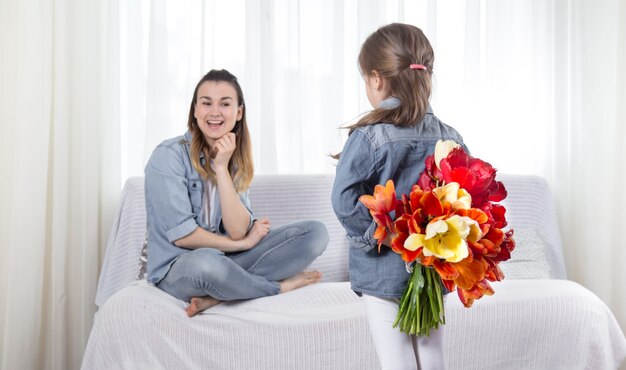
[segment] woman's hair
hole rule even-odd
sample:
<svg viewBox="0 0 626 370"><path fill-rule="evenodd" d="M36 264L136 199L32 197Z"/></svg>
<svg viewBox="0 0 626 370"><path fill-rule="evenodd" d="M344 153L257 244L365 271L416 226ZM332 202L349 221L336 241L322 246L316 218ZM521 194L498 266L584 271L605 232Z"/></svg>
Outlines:
<svg viewBox="0 0 626 370"><path fill-rule="evenodd" d="M375 108L362 117L358 122L348 127L351 133L358 127L381 122L391 123L397 126L409 126L420 122L426 114L432 89L431 79L434 60L434 53L430 42L421 30L413 25L394 23L380 28L369 36L363 44L358 57L359 68L363 76L370 76L373 71L377 71L386 83L387 92L401 100L401 105L393 109ZM410 68L413 64L423 65L426 69Z"/></svg>
<svg viewBox="0 0 626 370"><path fill-rule="evenodd" d="M194 91L189 113L188 124L188 128L192 135L190 155L192 164L194 167L204 179L208 179L215 180L215 173L210 166L209 155L211 149L200 129L195 116L195 107L197 103L197 96L200 86L207 81L230 83L236 91L237 95L237 106L242 108L242 116L240 120L236 121L233 131L236 135L236 148L232 155L229 164L229 171L233 177L233 182L236 190L240 192L248 189L252 180L254 170L253 165L250 135L247 126L245 104L242 90L235 76L226 70L211 70L199 81ZM203 166L200 160L201 152L206 160Z"/></svg>

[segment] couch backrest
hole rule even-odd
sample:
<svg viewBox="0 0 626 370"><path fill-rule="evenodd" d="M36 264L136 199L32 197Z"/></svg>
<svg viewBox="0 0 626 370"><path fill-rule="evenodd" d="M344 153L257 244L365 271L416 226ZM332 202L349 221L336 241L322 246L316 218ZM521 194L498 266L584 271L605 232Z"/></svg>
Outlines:
<svg viewBox="0 0 626 370"><path fill-rule="evenodd" d="M346 281L348 277L348 246L344 231L334 214L330 201L330 196L334 175L256 175L250 191L250 198L256 217L268 217L274 226L279 226L295 220L314 219L324 222L329 232L330 240L327 249L310 267L323 271L325 281ZM138 278L140 267L140 255L145 237L146 223L143 177L134 177L128 179L122 192L121 202L110 232L97 290L96 303L99 308L110 295ZM565 269L553 198L545 180L536 176L502 174L497 177L506 184L509 195L504 203L507 208L507 217L511 226L520 232L517 248L523 248L525 243L522 239L530 235L542 241L541 251L547 258L550 270L549 277L556 278L565 278Z"/></svg>
<svg viewBox="0 0 626 370"><path fill-rule="evenodd" d="M323 281L348 281L348 244L345 231L335 216L330 199L330 195L335 175L266 175L264 176L256 176L249 192L251 204L256 217L262 217L267 216L273 225L280 226L298 220L313 219L321 221L326 225L329 235L329 243L325 252L309 267L323 272Z"/></svg>

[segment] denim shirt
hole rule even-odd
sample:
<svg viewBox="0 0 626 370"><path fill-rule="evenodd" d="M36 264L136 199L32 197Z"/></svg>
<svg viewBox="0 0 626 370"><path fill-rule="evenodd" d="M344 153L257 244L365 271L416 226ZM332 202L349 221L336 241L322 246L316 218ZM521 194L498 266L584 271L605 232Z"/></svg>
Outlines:
<svg viewBox="0 0 626 370"><path fill-rule="evenodd" d="M398 127L392 124L382 123L367 125L354 130L347 139L336 168L336 174L331 196L332 205L338 219L346 230L349 241L349 272L352 289L356 292L384 298L399 298L403 294L409 275L400 256L387 247L383 245L379 253L373 234L377 226L368 210L358 199L361 195L373 193L376 184L384 185L389 178L394 181L397 196L408 194L425 167L424 162L427 156L433 154L436 142L440 140L453 140L465 147L461 136L458 132L435 117L430 107L422 122L406 127Z"/></svg>
<svg viewBox="0 0 626 370"><path fill-rule="evenodd" d="M148 282L157 284L167 273L171 265L180 255L190 250L178 247L173 242L192 233L197 227L201 227L208 231L224 236L228 235L222 224L221 211L219 196L215 197L214 202L211 206L211 218L209 224L205 222L202 210L204 191L204 181L191 163L190 154L191 133L187 131L185 135L166 140L155 148L145 168L145 195L147 218L148 244L147 273ZM250 228L253 221L253 217L247 191L239 194L241 201L248 210L250 218ZM201 161L205 160L201 155Z"/></svg>

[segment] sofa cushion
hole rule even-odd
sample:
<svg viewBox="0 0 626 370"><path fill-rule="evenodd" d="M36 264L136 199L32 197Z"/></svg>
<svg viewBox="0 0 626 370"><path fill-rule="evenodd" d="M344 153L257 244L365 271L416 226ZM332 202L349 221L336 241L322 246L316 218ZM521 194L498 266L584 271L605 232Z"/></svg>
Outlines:
<svg viewBox="0 0 626 370"><path fill-rule="evenodd" d="M552 273L550 265L547 258L547 245L536 228L521 228L514 230L514 239L516 243L516 247L509 260L500 263L500 267L504 273L506 279L549 279Z"/></svg>

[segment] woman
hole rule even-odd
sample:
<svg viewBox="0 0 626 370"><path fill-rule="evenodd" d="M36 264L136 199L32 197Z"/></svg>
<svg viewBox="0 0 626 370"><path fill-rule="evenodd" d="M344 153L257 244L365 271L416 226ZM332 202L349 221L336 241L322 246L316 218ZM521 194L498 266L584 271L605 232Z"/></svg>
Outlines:
<svg viewBox="0 0 626 370"><path fill-rule="evenodd" d="M271 230L268 219L255 220L251 211L247 191L253 178L253 165L242 90L235 76L225 70L211 70L197 83L190 108L187 132L182 136L166 140L155 148L145 169L145 187L148 228L148 258L147 267L148 281L168 293L189 303L186 310L189 317L222 301L254 298L282 293L314 283L322 279L320 271L302 271L323 252L328 242L328 234L324 225L317 221L301 221Z"/></svg>

